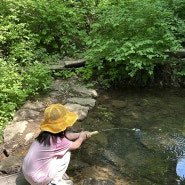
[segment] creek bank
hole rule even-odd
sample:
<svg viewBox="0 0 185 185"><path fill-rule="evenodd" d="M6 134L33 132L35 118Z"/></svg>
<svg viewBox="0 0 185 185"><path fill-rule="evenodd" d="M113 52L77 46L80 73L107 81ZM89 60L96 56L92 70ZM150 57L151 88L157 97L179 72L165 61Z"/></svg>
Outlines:
<svg viewBox="0 0 185 185"><path fill-rule="evenodd" d="M79 131L82 127L82 123L81 121L85 119L89 111L95 107L97 94L96 90L91 89L87 89L80 79L76 77L73 77L67 80L57 79L51 86L49 93L43 97L39 97L34 101L27 101L15 114L12 121L8 124L4 131L3 135L4 141L0 145L1 150L0 157L1 158L0 165L0 170L1 176L12 174L22 171L21 170L22 161L30 145L33 141L36 136L41 132L39 126L43 119L43 113L46 107L51 104L56 103L60 103L65 105L69 110L74 112L78 114L79 117L75 125L71 128L75 131ZM116 184L108 179L99 180L95 178L91 178L83 179L85 177L80 177L82 178L80 183L84 185L103 185L113 185ZM70 168L74 171L78 171L84 168L89 167L89 165L72 157L70 164ZM78 182L74 183L78 185Z"/></svg>

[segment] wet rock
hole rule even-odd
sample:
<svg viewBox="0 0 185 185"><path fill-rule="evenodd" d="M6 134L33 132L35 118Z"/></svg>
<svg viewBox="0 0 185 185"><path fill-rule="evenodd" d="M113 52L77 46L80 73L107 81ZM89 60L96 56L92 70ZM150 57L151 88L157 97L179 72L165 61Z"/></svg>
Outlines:
<svg viewBox="0 0 185 185"><path fill-rule="evenodd" d="M148 132L146 133L141 131L137 131L135 134L137 138L143 145L149 149L151 149L157 151L167 151L171 149L175 151L175 149L179 149L183 150L184 145L180 142L183 141L183 138L179 136L180 137L176 137L170 134L161 132L162 133L156 133Z"/></svg>
<svg viewBox="0 0 185 185"><path fill-rule="evenodd" d="M112 100L112 106L116 107L117 108L123 108L127 107L127 102L126 101Z"/></svg>
<svg viewBox="0 0 185 185"><path fill-rule="evenodd" d="M116 185L113 181L107 180L100 180L92 178L88 178L90 179L85 179L83 183L83 185Z"/></svg>
<svg viewBox="0 0 185 185"><path fill-rule="evenodd" d="M10 156L6 158L5 159L0 161L0 172L7 174L10 174L14 173L19 172L21 171L21 167L23 158L23 156Z"/></svg>
<svg viewBox="0 0 185 185"><path fill-rule="evenodd" d="M68 99L67 98L67 102L77 104L79 104L83 106L88 106L92 108L95 106L95 102L97 101L91 98L85 98L77 97L73 97Z"/></svg>
<svg viewBox="0 0 185 185"><path fill-rule="evenodd" d="M119 169L123 168L125 164L124 160L117 156L114 152L107 150L104 151L104 156L110 163L111 164L119 168Z"/></svg>
<svg viewBox="0 0 185 185"><path fill-rule="evenodd" d="M89 166L87 163L80 161L82 160L76 159L74 159L73 156L70 162L70 167L76 170L81 170L79 169L85 168Z"/></svg>

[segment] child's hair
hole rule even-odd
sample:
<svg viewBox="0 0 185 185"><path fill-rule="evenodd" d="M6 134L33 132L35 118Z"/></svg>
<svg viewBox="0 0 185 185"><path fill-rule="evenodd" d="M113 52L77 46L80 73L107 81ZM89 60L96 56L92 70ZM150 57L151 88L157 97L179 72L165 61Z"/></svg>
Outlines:
<svg viewBox="0 0 185 185"><path fill-rule="evenodd" d="M43 144L45 146L50 146L51 142L50 144L50 138L52 139L53 143L56 143L57 142L57 138L59 137L61 138L65 137L65 131L60 132L58 133L54 133L56 134L49 132L45 131L41 131L40 134L34 139L36 140L41 144Z"/></svg>

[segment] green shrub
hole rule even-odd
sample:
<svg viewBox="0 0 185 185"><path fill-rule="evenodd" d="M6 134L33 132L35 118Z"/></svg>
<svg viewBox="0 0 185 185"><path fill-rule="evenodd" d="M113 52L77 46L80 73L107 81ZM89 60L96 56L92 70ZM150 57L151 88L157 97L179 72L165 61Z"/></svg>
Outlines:
<svg viewBox="0 0 185 185"><path fill-rule="evenodd" d="M102 81L102 79L109 82L118 81L128 77L135 78L147 82L148 79L153 77L153 73L155 65L161 64L169 56L163 51L168 50L175 51L181 47L181 40L176 37L179 32L179 27L183 27L183 22L174 15L174 11L169 9L165 2L159 0L155 1L148 0L143 2L138 0L131 1L127 0L128 1L118 1L110 6L106 4L99 7L96 14L98 20L91 26L92 30L87 41L88 49L85 56L88 61L84 74L84 78L88 78L94 75Z"/></svg>
<svg viewBox="0 0 185 185"><path fill-rule="evenodd" d="M78 2L67 2L59 0L25 0L19 0L11 3L16 7L20 21L29 25L29 29L30 29L32 33L37 35L38 43L38 47L42 47L46 49L50 53L54 52L55 53L60 53L62 57L67 56L65 55L71 56L83 49L84 45L83 39L86 35L84 20L84 12L82 8L78 6Z"/></svg>
<svg viewBox="0 0 185 185"><path fill-rule="evenodd" d="M35 54L34 52L36 44L36 35L31 33L26 23L21 23L19 22L19 18L15 15L13 15L14 10L12 10L12 14L12 15L4 15L0 15L0 19L3 21L0 21L0 28L1 32L0 39L0 52L1 56L8 58L12 61L16 61L18 63L24 63L29 61L33 61L35 58Z"/></svg>
<svg viewBox="0 0 185 185"><path fill-rule="evenodd" d="M22 105L25 100L40 92L43 92L47 90L52 81L52 78L50 74L50 70L45 66L43 66L43 64L36 62L31 65L29 64L25 67L24 68L10 61L5 61L4 59L0 58L0 72L1 76L0 81L0 133L7 123L12 117L19 106Z"/></svg>
<svg viewBox="0 0 185 185"><path fill-rule="evenodd" d="M5 126L5 124L12 116L14 112L18 105L22 102L27 98L27 94L25 90L25 89L22 88L22 83L23 77L19 74L18 69L18 65L15 64L11 62L7 62L0 58L0 72L1 76L0 81L0 129Z"/></svg>
<svg viewBox="0 0 185 185"><path fill-rule="evenodd" d="M45 93L52 81L51 73L47 65L45 65L36 61L32 64L28 63L26 67L22 69L22 74L21 74L23 78L22 82L24 90L25 90L28 95L34 95L40 93Z"/></svg>

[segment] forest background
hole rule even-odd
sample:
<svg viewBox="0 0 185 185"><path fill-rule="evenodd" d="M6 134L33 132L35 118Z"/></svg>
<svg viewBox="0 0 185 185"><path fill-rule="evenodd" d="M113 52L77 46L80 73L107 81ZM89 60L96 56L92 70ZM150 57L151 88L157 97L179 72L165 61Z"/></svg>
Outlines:
<svg viewBox="0 0 185 185"><path fill-rule="evenodd" d="M106 88L125 82L135 85L139 85L146 86L154 82L162 76L161 72L165 72L166 66L171 69L172 73L180 78L184 78L185 74L185 63L181 60L174 59L172 54L185 46L185 4L184 0L15 0L1 0L0 3L0 107L0 130L1 132L13 115L25 100L29 99L35 95L42 92L46 92L53 79L58 76L67 78L75 74L79 75L85 80L90 80L90 85L99 84ZM58 72L49 70L49 66L61 62L65 58L85 58L86 62L85 66L72 71L68 70Z"/></svg>

